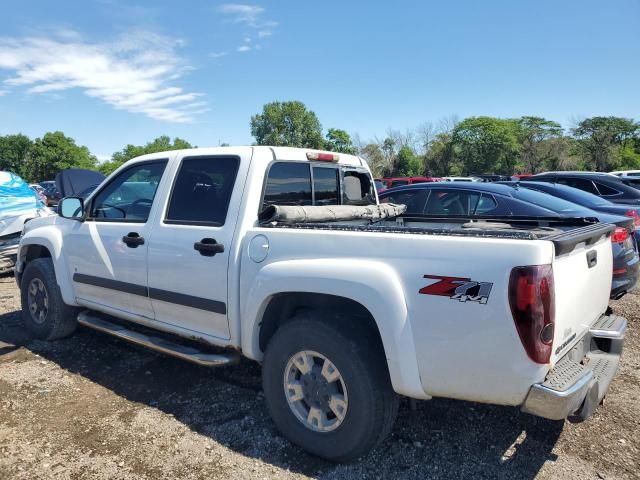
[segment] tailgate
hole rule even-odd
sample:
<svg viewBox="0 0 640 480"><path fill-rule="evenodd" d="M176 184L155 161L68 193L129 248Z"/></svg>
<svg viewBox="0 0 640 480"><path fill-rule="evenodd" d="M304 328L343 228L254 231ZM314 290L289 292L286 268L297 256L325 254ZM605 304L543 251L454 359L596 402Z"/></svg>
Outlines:
<svg viewBox="0 0 640 480"><path fill-rule="evenodd" d="M612 284L612 249L610 237L613 226L600 224L566 232L554 240L556 255L553 266L555 290L555 334L551 362L554 363L566 353L587 331L607 309Z"/></svg>

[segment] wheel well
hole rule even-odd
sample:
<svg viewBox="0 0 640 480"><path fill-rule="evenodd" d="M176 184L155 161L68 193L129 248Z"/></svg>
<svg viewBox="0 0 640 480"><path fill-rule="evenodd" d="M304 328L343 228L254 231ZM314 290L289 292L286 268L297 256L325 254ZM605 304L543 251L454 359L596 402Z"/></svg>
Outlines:
<svg viewBox="0 0 640 480"><path fill-rule="evenodd" d="M45 246L39 245L28 245L24 254L24 261L27 263L35 259L40 258L51 258L51 254L49 250Z"/></svg>
<svg viewBox="0 0 640 480"><path fill-rule="evenodd" d="M384 352L381 336L373 315L361 304L351 299L333 295L312 293L291 292L274 295L266 308L260 323L259 342L260 350L264 352L269 341L281 325L292 320L298 313L304 310L317 310L338 312L341 316L358 319L358 324Z"/></svg>

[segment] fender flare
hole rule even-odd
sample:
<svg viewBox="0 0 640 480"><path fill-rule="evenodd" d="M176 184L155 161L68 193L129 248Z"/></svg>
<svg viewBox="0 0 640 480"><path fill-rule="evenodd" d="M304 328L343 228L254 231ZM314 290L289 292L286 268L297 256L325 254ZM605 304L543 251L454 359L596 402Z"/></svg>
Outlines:
<svg viewBox="0 0 640 480"><path fill-rule="evenodd" d="M347 298L361 304L371 313L381 337L392 383L395 391L415 398L430 398L423 390L420 379L412 330L400 277L389 265L382 262L345 259L304 259L273 262L259 270L242 300L242 351L247 357L260 361L263 355L259 345L259 336L263 314L274 295L286 293L311 293L324 294Z"/></svg>
<svg viewBox="0 0 640 480"><path fill-rule="evenodd" d="M17 268L19 272L23 272L27 247L34 245L46 248L50 253L58 285L65 304L70 305L76 305L74 289L71 281L71 277L66 263L62 257L62 233L56 229L47 229L47 235L42 235L42 228L40 228L37 235L31 235L28 233L21 239L17 262Z"/></svg>

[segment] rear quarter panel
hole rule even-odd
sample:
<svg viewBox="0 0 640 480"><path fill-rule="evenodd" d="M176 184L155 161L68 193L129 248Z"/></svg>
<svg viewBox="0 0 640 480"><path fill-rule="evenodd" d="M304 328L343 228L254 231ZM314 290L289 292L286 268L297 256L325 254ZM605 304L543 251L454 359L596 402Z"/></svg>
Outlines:
<svg viewBox="0 0 640 480"><path fill-rule="evenodd" d="M551 263L553 259L553 245L549 242L393 233L255 228L247 233L243 247L240 285L243 350L250 357L260 359L262 354L257 345L260 316L272 295L285 291L328 293L354 299L370 310L380 330L394 387L397 392L420 398L438 396L518 406L523 401L531 384L543 380L549 366L535 364L528 359L515 329L508 302L507 289L510 272L514 266ZM492 284L486 302L420 292L440 281L424 275L454 277ZM265 235L269 245L267 258L259 263L250 259L248 253L250 241L257 235Z"/></svg>

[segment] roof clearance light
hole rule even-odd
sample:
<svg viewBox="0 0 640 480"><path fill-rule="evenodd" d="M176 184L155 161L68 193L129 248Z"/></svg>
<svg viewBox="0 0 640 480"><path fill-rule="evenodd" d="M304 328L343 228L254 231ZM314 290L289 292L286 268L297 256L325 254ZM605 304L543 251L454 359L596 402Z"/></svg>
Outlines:
<svg viewBox="0 0 640 480"><path fill-rule="evenodd" d="M307 152L306 156L308 160L324 161L333 162L337 162L339 159L339 154L329 153Z"/></svg>

